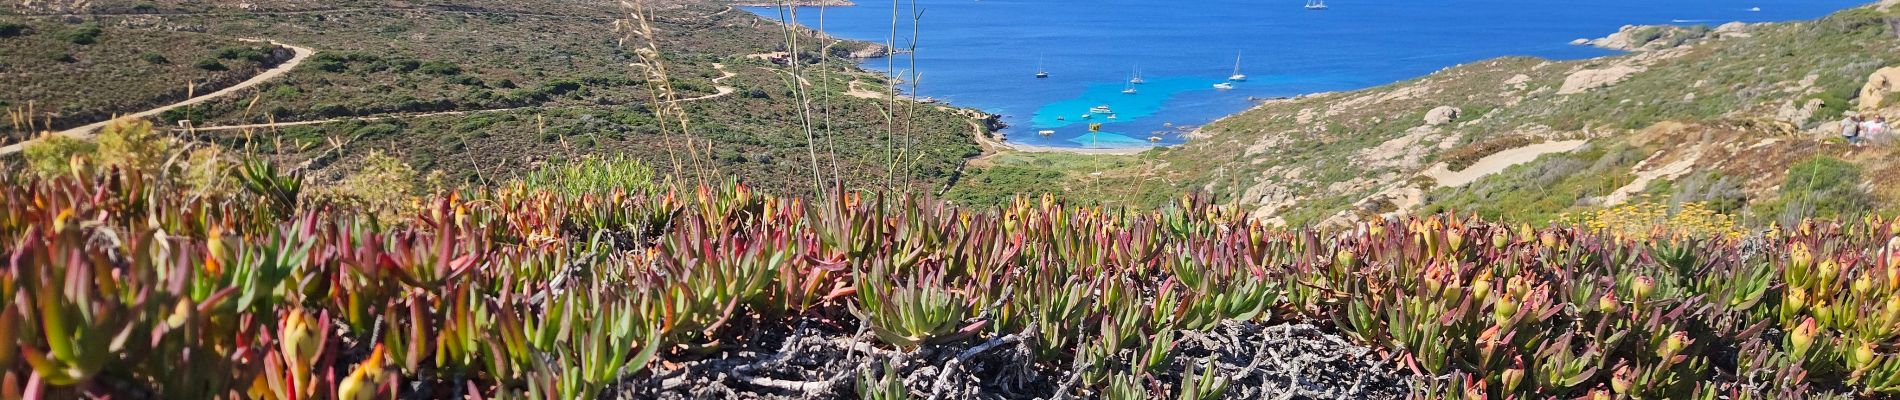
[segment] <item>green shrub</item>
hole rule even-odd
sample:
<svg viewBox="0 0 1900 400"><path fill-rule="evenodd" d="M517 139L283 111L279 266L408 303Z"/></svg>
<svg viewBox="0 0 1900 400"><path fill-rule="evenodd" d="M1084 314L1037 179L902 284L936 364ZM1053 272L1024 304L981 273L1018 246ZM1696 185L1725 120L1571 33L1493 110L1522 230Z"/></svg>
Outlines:
<svg viewBox="0 0 1900 400"><path fill-rule="evenodd" d="M362 159L360 168L345 177L335 185L321 188L316 194L320 202L344 204L356 209L367 210L384 220L398 220L412 211L411 199L416 195L420 176L414 168L401 160L378 151L372 151Z"/></svg>
<svg viewBox="0 0 1900 400"><path fill-rule="evenodd" d="M26 31L26 26L22 24L9 22L0 22L0 38L23 36Z"/></svg>
<svg viewBox="0 0 1900 400"><path fill-rule="evenodd" d="M608 193L616 189L623 189L632 193L641 193L653 189L655 174L651 168L634 159L622 156L607 157L586 157L581 159L551 163L528 173L519 180L530 188L538 188L569 195Z"/></svg>
<svg viewBox="0 0 1900 400"><path fill-rule="evenodd" d="M63 51L55 50L47 53L47 59L55 62L68 63L76 62L77 60L71 53Z"/></svg>
<svg viewBox="0 0 1900 400"><path fill-rule="evenodd" d="M377 123L354 130L354 134L358 137L375 137L391 135L395 134L401 131L401 127L392 124L384 123Z"/></svg>
<svg viewBox="0 0 1900 400"><path fill-rule="evenodd" d="M1873 197L1861 187L1861 169L1856 165L1836 158L1821 156L1795 165L1790 168L1779 192L1779 198L1763 205L1760 214L1787 222L1798 220L1805 217L1818 217L1833 218L1860 215L1872 210Z"/></svg>
<svg viewBox="0 0 1900 400"><path fill-rule="evenodd" d="M169 64L171 61L162 55L155 53L147 53L142 53L139 57L141 60L149 64L159 65L164 64Z"/></svg>
<svg viewBox="0 0 1900 400"><path fill-rule="evenodd" d="M213 58L206 58L200 60L193 65L197 68L208 71L225 71L229 69L217 59Z"/></svg>
<svg viewBox="0 0 1900 400"><path fill-rule="evenodd" d="M102 28L96 23L89 22L76 26L65 31L62 36L67 41L75 44L84 45L94 44L103 33Z"/></svg>
<svg viewBox="0 0 1900 400"><path fill-rule="evenodd" d="M89 156L97 152L98 146L92 142L59 135L53 135L24 147L22 153L29 171L42 176L50 176L67 174L71 172L71 161L74 156Z"/></svg>
<svg viewBox="0 0 1900 400"><path fill-rule="evenodd" d="M159 114L158 118L161 122L170 123L175 123L179 121L201 121L207 119L207 115L202 107L189 106L169 109Z"/></svg>
<svg viewBox="0 0 1900 400"><path fill-rule="evenodd" d="M321 71L335 73L342 72L348 69L347 61L343 56L332 53L320 53L311 57L308 61L311 67Z"/></svg>
<svg viewBox="0 0 1900 400"><path fill-rule="evenodd" d="M228 47L220 49L217 53L217 57L221 59L239 60L243 60L260 63L266 60L268 56L262 51L256 48L250 47Z"/></svg>
<svg viewBox="0 0 1900 400"><path fill-rule="evenodd" d="M417 71L421 73L446 76L459 74L462 71L460 67L453 63L442 61L430 61L421 64Z"/></svg>
<svg viewBox="0 0 1900 400"><path fill-rule="evenodd" d="M153 171L169 156L170 140L155 129L150 121L139 120L126 122L113 122L103 128L97 136L99 161L105 165L121 165Z"/></svg>

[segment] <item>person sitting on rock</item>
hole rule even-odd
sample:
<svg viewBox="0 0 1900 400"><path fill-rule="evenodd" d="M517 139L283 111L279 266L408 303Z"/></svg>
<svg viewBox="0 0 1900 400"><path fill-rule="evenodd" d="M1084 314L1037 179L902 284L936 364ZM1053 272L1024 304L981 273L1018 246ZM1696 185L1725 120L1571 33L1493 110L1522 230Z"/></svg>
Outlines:
<svg viewBox="0 0 1900 400"><path fill-rule="evenodd" d="M1855 115L1849 115L1841 124L1841 135L1846 142L1851 145L1858 145L1859 138L1863 124L1859 116Z"/></svg>

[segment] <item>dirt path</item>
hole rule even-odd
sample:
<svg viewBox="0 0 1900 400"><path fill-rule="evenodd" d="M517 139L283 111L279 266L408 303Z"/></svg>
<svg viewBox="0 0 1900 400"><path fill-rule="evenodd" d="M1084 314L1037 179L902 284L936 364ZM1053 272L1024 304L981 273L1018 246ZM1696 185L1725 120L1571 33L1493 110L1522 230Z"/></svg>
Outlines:
<svg viewBox="0 0 1900 400"><path fill-rule="evenodd" d="M718 85L722 81L737 76L737 74L730 71L726 70L724 65L719 63L713 63L714 68L721 72L722 76L711 79L715 86L716 92L712 94L690 98L672 100L665 103L677 103L706 100L730 95L736 92L736 87Z"/></svg>
<svg viewBox="0 0 1900 400"><path fill-rule="evenodd" d="M1505 150L1482 158L1461 171L1450 171L1444 163L1437 164L1421 175L1435 179L1439 186L1448 187L1460 187L1475 181L1483 177L1501 172L1512 166L1529 162L1541 156L1548 154L1568 152L1580 147L1587 141L1581 140L1569 140L1565 141L1547 142Z"/></svg>
<svg viewBox="0 0 1900 400"><path fill-rule="evenodd" d="M292 58L251 78L234 85L206 94L156 108L57 132L56 135L80 139L90 139L95 132L114 121L128 119L142 119L152 117L169 110L197 104L245 90L274 79L295 68L316 52L311 49L272 41L268 42L291 49L294 53ZM40 139L32 139L0 148L0 156L6 156L19 152L28 144L36 142ZM241 39L248 42L267 42L259 39Z"/></svg>
<svg viewBox="0 0 1900 400"><path fill-rule="evenodd" d="M844 94L848 96L867 99L887 99L889 95L866 89L860 87L861 80L855 79L847 83L847 90Z"/></svg>
<svg viewBox="0 0 1900 400"><path fill-rule="evenodd" d="M1603 204L1607 206L1614 206L1624 204L1633 198L1637 194L1647 189L1649 184L1659 179L1672 180L1692 172L1693 168L1703 155L1703 148L1699 145L1692 148L1689 155L1664 165L1651 167L1664 153L1660 152L1650 158L1638 163L1633 169L1635 179L1628 184L1615 190L1605 198Z"/></svg>

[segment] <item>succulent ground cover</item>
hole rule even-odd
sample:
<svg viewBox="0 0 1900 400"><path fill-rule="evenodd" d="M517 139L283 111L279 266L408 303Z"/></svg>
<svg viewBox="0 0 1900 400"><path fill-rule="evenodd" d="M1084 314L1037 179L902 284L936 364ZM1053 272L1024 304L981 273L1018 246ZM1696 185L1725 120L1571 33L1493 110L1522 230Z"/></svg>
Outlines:
<svg viewBox="0 0 1900 400"><path fill-rule="evenodd" d="M735 184L688 188L642 181L640 169L609 165L555 167L524 181L444 192L395 206L397 218L308 196L301 177L265 162L193 163L181 155L93 161L81 156L61 174L0 176L0 294L10 299L0 317L0 398L1030 398L1728 398L1887 397L1900 388L1900 245L1893 222L1874 218L1809 222L1742 235L1678 228L1666 220L1644 229L1507 225L1449 214L1389 221L1334 232L1270 229L1246 221L1245 214L1189 196L1156 211L1068 205L1051 198L1019 198L996 208L971 210L903 196L837 191L816 199L783 198Z"/></svg>

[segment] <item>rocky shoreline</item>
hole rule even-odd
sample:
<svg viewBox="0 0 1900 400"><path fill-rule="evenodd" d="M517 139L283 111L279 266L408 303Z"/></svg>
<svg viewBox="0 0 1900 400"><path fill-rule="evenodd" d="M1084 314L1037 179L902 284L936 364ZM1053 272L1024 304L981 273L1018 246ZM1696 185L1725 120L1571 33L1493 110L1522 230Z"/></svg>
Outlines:
<svg viewBox="0 0 1900 400"><path fill-rule="evenodd" d="M1571 45L1584 45L1623 51L1641 51L1666 49L1680 46L1706 38L1743 38L1752 36L1749 31L1765 24L1752 24L1740 22L1730 22L1711 28L1706 25L1625 25L1616 32L1601 38L1582 38L1571 41Z"/></svg>

